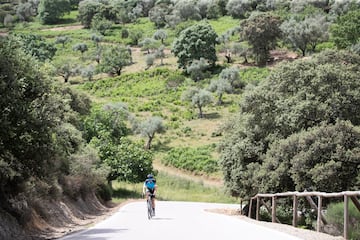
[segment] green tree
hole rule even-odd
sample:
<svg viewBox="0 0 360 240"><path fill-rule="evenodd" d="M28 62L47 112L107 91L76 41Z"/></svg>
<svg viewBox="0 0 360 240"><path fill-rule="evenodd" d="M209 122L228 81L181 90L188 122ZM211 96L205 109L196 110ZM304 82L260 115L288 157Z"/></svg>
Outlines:
<svg viewBox="0 0 360 240"><path fill-rule="evenodd" d="M208 63L204 58L200 58L200 60L193 60L190 66L188 66L187 71L188 74L190 74L191 79L197 82L201 80L206 78L208 76L207 71L209 67Z"/></svg>
<svg viewBox="0 0 360 240"><path fill-rule="evenodd" d="M218 96L218 100L217 104L220 105L224 104L222 98L224 93L231 93L232 91L232 87L230 83L225 79L224 78L220 78L218 79L213 79L210 84L209 86L209 90L212 92L216 92L217 96Z"/></svg>
<svg viewBox="0 0 360 240"><path fill-rule="evenodd" d="M182 1L178 1L175 5L172 13L173 15L177 15L182 21L193 20L201 20L201 18L200 11L195 2L194 2L190 0L186 0Z"/></svg>
<svg viewBox="0 0 360 240"><path fill-rule="evenodd" d="M85 28L90 28L92 20L95 15L100 12L100 6L102 5L99 1L95 0L84 0L79 3L78 11L78 15L77 17L78 19Z"/></svg>
<svg viewBox="0 0 360 240"><path fill-rule="evenodd" d="M160 40L162 45L164 44L164 40L168 37L167 34L167 32L165 30L161 29L158 30L154 33L153 38L156 40Z"/></svg>
<svg viewBox="0 0 360 240"><path fill-rule="evenodd" d="M105 36L107 31L108 31L112 28L113 22L109 20L106 19L98 14L96 14L92 19L91 24L91 28L97 32L98 32L102 35Z"/></svg>
<svg viewBox="0 0 360 240"><path fill-rule="evenodd" d="M147 173L153 171L152 164L152 156L151 152L147 151L139 144L133 142L125 137L131 132L127 127L126 121L128 117L128 111L127 106L122 103L113 103L105 105L103 108L94 108L89 116L85 118L83 126L86 140L98 150L102 166L110 168L110 172L107 176L108 183L114 180L120 180L134 182L139 182L143 180Z"/></svg>
<svg viewBox="0 0 360 240"><path fill-rule="evenodd" d="M100 157L104 166L108 166L110 168L110 172L107 177L108 183L114 180L125 181L134 182L134 183L143 181L146 177L149 172L153 172L153 168L152 164L153 154L149 151L145 150L141 144L135 143L125 137L119 139L117 144L114 143L103 138L101 139L94 138L91 142L91 145L93 145L97 148L100 153Z"/></svg>
<svg viewBox="0 0 360 240"><path fill-rule="evenodd" d="M131 44L137 46L139 41L142 37L143 35L143 31L139 29L134 29L129 32L129 37L131 40Z"/></svg>
<svg viewBox="0 0 360 240"><path fill-rule="evenodd" d="M251 1L245 0L229 0L226 6L227 13L233 17L234 18L246 18L246 15L247 13L252 11L252 5Z"/></svg>
<svg viewBox="0 0 360 240"><path fill-rule="evenodd" d="M57 49L54 45L53 43L49 43L42 37L38 35L30 34L17 34L19 33L15 34L15 35L22 44L21 45L22 49L28 54L36 58L41 61L52 60L56 53Z"/></svg>
<svg viewBox="0 0 360 240"><path fill-rule="evenodd" d="M349 120L355 126L360 125L360 119L358 114L360 103L360 86L358 80L360 57L345 51L325 51L308 61L299 60L294 62L281 65L256 87L246 89L241 106L240 114L229 122L228 131L221 146L222 152L221 160L224 173L225 183L232 193L243 197L252 195L258 192L264 179L259 178L260 168L264 160L264 156L272 143L288 137L293 134L319 125L324 121L328 124L335 124L338 120ZM283 155L280 159L286 159L287 155Z"/></svg>
<svg viewBox="0 0 360 240"><path fill-rule="evenodd" d="M248 19L244 20L241 24L242 30L241 34L243 39L247 41L251 45L256 58L256 62L260 65L265 65L269 57L271 49L275 48L277 39L281 36L280 21L278 17L273 15L270 13L253 13Z"/></svg>
<svg viewBox="0 0 360 240"><path fill-rule="evenodd" d="M141 50L146 51L147 51L147 54L149 54L153 51L150 50L153 50L157 48L158 46L158 42L157 42L152 38L146 38L140 42L139 45L141 46Z"/></svg>
<svg viewBox="0 0 360 240"><path fill-rule="evenodd" d="M100 43L103 39L103 35L93 34L91 36L91 40L95 43L97 50L99 50L100 44Z"/></svg>
<svg viewBox="0 0 360 240"><path fill-rule="evenodd" d="M58 60L53 63L54 67L54 74L63 78L65 83L66 83L69 81L70 77L76 75L78 72L78 67L76 63L73 59L69 60L68 59L66 60Z"/></svg>
<svg viewBox="0 0 360 240"><path fill-rule="evenodd" d="M335 43L338 48L345 48L355 44L359 42L360 36L360 13L359 9L354 11L350 11L344 15L338 17L335 24L331 26L330 30Z"/></svg>
<svg viewBox="0 0 360 240"><path fill-rule="evenodd" d="M149 149L151 148L151 144L154 138L156 133L161 133L165 132L165 127L163 124L163 120L161 117L155 116L149 118L142 122L138 123L134 123L133 127L137 133L141 134L141 136L146 137L147 137L147 140L145 145L145 149Z"/></svg>
<svg viewBox="0 0 360 240"><path fill-rule="evenodd" d="M71 5L69 0L40 0L38 8L38 15L40 19L41 22L45 24L52 24L57 23L62 16L66 13L70 12L71 8Z"/></svg>
<svg viewBox="0 0 360 240"><path fill-rule="evenodd" d="M339 121L334 124L322 124L306 131L304 130L287 138L272 144L267 152L262 168L263 187L264 191L291 191L295 190L300 191L311 189L314 191L337 192L352 189L356 184L356 178L359 174L360 156L360 132L349 122Z"/></svg>
<svg viewBox="0 0 360 240"><path fill-rule="evenodd" d="M179 67L185 69L191 64L193 60L200 60L200 58L204 58L208 61L210 65L214 65L217 59L215 46L217 42L217 34L209 24L205 22L201 22L182 31L179 37L175 39L173 44L172 51L178 59Z"/></svg>
<svg viewBox="0 0 360 240"><path fill-rule="evenodd" d="M233 68L228 68L223 70L220 74L218 79L216 79L212 80L209 86L209 90L212 92L216 92L218 96L218 105L222 105L223 103L222 98L224 93L232 93L235 87L240 85L240 78L239 69L236 67L231 67Z"/></svg>
<svg viewBox="0 0 360 240"><path fill-rule="evenodd" d="M102 52L102 60L98 66L101 71L106 72L110 74L114 74L121 75L121 72L124 67L127 66L131 64L131 55L128 49L124 47L120 46L110 46L105 48Z"/></svg>
<svg viewBox="0 0 360 240"><path fill-rule="evenodd" d="M203 107L213 102L213 98L210 92L206 90L202 89L192 88L190 88L184 92L183 93L181 97L182 101L186 101L191 102L192 105L198 108L199 112L199 118L203 118L204 116L203 111Z"/></svg>
<svg viewBox="0 0 360 240"><path fill-rule="evenodd" d="M67 36L58 36L57 38L56 36L55 44L62 44L62 47L65 48L66 43L71 42L71 38Z"/></svg>
<svg viewBox="0 0 360 240"><path fill-rule="evenodd" d="M280 27L287 41L292 44L294 48L299 49L302 53L303 56L305 56L308 49L314 51L316 46L319 42L324 41L328 39L328 27L329 25L326 20L326 16L315 16L313 17L307 17L302 21L298 21L294 18L291 19L282 23Z"/></svg>
<svg viewBox="0 0 360 240"><path fill-rule="evenodd" d="M116 104L114 105L107 105L100 109L96 108L92 109L91 114L84 119L83 127L85 134L84 136L87 142L90 142L94 138L102 139L103 138L116 144L121 139L119 138L124 137L130 132L125 123L125 121L127 118L127 109L121 104Z"/></svg>
<svg viewBox="0 0 360 240"><path fill-rule="evenodd" d="M164 3L157 3L149 12L149 17L150 21L154 23L157 28L161 28L166 26L166 16L170 14L171 10L171 9L168 4Z"/></svg>
<svg viewBox="0 0 360 240"><path fill-rule="evenodd" d="M84 56L83 56L86 51L88 51L88 48L86 43L78 43L74 45L73 48L74 51L80 51L81 53L81 59L85 60L84 59Z"/></svg>
<svg viewBox="0 0 360 240"><path fill-rule="evenodd" d="M16 14L18 17L20 21L24 21L29 22L35 14L35 12L31 3L27 2L25 3L20 3L20 4L16 6Z"/></svg>
<svg viewBox="0 0 360 240"><path fill-rule="evenodd" d="M1 94L0 105L1 114L0 119L2 126L0 130L0 163L1 167L0 174L0 183L1 205L13 208L13 214L19 214L23 211L12 207L10 203L6 201L10 198L16 198L20 192L27 198L35 192L44 190L46 195L50 194L49 190L44 189L40 184L52 185L61 175L65 174L69 167L69 156L80 149L83 141L80 132L70 122L76 119L76 115L81 113L74 108L72 104L82 102L79 95L73 94L71 89L65 89L55 81L40 70L42 65L34 58L23 52L20 44L13 38L0 38L0 66L0 90ZM31 189L27 188L31 184Z"/></svg>

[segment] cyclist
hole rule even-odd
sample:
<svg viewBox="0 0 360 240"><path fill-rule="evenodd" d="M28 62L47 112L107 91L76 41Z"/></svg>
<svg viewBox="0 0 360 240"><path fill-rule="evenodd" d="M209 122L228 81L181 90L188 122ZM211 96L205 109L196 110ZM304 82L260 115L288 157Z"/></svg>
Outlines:
<svg viewBox="0 0 360 240"><path fill-rule="evenodd" d="M153 208L153 212L155 216L155 196L157 189L156 180L152 174L148 174L143 186L143 194L146 198L147 199L150 193L152 195L151 199Z"/></svg>

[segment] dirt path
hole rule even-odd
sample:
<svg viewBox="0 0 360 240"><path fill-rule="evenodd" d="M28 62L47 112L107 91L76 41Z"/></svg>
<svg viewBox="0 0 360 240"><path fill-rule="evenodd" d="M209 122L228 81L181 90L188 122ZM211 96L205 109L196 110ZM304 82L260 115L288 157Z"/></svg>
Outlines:
<svg viewBox="0 0 360 240"><path fill-rule="evenodd" d="M58 27L52 28L42 29L42 31L58 31L73 30L82 29L83 27L83 25L74 25L70 26Z"/></svg>

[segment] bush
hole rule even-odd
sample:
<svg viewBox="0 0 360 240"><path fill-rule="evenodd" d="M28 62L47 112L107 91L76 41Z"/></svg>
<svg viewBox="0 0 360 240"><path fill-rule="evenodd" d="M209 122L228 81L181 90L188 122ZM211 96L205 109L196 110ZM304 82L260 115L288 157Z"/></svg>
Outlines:
<svg viewBox="0 0 360 240"><path fill-rule="evenodd" d="M96 193L97 197L104 201L110 201L112 198L113 192L110 185L104 183L100 185L99 186Z"/></svg>
<svg viewBox="0 0 360 240"><path fill-rule="evenodd" d="M329 205L327 209L326 216L327 219L329 223L333 225L340 231L342 231L344 227L343 228L344 218L344 203L342 202L340 203L334 203ZM357 209L352 202L349 202L349 239L360 239L360 213Z"/></svg>
<svg viewBox="0 0 360 240"><path fill-rule="evenodd" d="M187 147L185 148L176 148L171 150L168 155L164 157L163 162L167 165L169 165L186 170L192 171L196 173L212 173L218 170L218 165L217 161L209 154L213 151L212 146L204 146L206 147L192 148Z"/></svg>

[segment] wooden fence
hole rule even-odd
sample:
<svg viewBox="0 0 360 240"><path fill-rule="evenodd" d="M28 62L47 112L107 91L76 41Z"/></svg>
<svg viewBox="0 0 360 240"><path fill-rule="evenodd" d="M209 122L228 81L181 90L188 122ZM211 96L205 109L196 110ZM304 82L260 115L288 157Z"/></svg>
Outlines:
<svg viewBox="0 0 360 240"><path fill-rule="evenodd" d="M291 197L293 198L293 215L292 224L295 228L297 225L297 220L298 198L305 197L313 209L317 210L317 219L316 230L319 232L321 228L321 223L327 224L326 219L322 212L322 202L323 198L343 198L344 202L344 231L343 235L346 240L349 236L348 230L349 224L349 199L351 199L358 210L360 211L360 204L358 198L360 195L360 191L347 191L336 193L314 192L289 192L270 194L262 194L260 193L251 198L249 205L249 210L248 217L251 218L252 206L253 201L256 200L256 220L259 220L260 203L268 210L272 217L272 222L276 222L280 223L276 216L276 198ZM271 198L271 207L268 206L264 199ZM318 200L317 204L313 201L312 197L316 196Z"/></svg>

